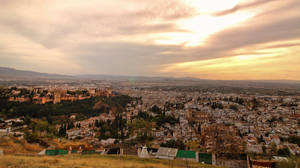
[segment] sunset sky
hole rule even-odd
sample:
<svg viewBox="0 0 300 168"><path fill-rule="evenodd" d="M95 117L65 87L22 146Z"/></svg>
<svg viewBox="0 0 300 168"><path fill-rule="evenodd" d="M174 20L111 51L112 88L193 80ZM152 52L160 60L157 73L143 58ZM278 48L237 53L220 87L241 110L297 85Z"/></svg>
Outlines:
<svg viewBox="0 0 300 168"><path fill-rule="evenodd" d="M281 79L300 80L300 0L0 0L0 66L33 71L66 74L99 74L122 75L193 77L208 79L234 80L263 79Z"/></svg>

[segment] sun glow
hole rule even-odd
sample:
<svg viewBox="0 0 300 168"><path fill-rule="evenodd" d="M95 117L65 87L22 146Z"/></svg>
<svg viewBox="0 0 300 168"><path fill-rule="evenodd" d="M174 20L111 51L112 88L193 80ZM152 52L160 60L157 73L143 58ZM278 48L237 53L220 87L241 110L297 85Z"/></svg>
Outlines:
<svg viewBox="0 0 300 168"><path fill-rule="evenodd" d="M198 12L205 13L203 12L208 13L224 10L232 8L239 3L240 0L184 0L185 3L190 6L196 8Z"/></svg>
<svg viewBox="0 0 300 168"><path fill-rule="evenodd" d="M153 36L155 43L163 45L163 44L174 45L183 45L186 47L191 47L198 46L204 43L207 38L213 34L229 27L233 26L250 18L254 16L254 14L249 12L238 12L230 15L222 16L215 16L208 14L221 10L225 10L232 7L238 3L236 0L220 1L217 2L216 0L208 1L187 0L186 3L193 7L195 7L199 14L191 18L180 20L176 23L178 28L185 30L185 32L175 32L158 34L154 34Z"/></svg>
<svg viewBox="0 0 300 168"><path fill-rule="evenodd" d="M252 17L254 15L253 14L243 12L245 13L237 13L235 14L222 17L218 17L207 15L200 15L193 18L180 21L177 23L178 27L182 29L187 30L187 32L173 33L167 33L154 35L154 36L156 40L154 41L158 44L164 44L183 45L187 47L191 47L196 46L203 44L208 37L215 33L228 27L233 26L236 24L246 20Z"/></svg>

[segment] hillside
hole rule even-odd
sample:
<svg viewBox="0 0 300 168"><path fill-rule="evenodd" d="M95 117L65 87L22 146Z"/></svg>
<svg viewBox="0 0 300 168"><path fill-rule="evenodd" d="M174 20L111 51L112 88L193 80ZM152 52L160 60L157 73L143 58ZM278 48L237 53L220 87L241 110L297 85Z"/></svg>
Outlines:
<svg viewBox="0 0 300 168"><path fill-rule="evenodd" d="M43 149L43 148L36 144L31 144L27 142L23 139L21 140L15 137L10 136L6 136L2 137L0 135L0 149L1 149L7 154L25 154L23 153L30 154L35 154Z"/></svg>
<svg viewBox="0 0 300 168"><path fill-rule="evenodd" d="M71 76L55 74L43 73L31 71L21 70L13 69L15 68L0 67L0 79L20 79L24 80L29 79L61 79L72 78Z"/></svg>
<svg viewBox="0 0 300 168"><path fill-rule="evenodd" d="M69 75L57 74L34 72L36 71L21 70L5 67L0 67L0 81L17 81L21 80L26 81L37 81L58 80L69 80L82 82L85 81L102 80L106 81L123 82L122 85L143 85L145 84L165 86L220 86L243 87L266 88L300 88L300 80L213 80L203 79L188 77L181 77L173 76L175 77L157 76L131 76L113 75L93 74Z"/></svg>
<svg viewBox="0 0 300 168"><path fill-rule="evenodd" d="M37 143L29 143L24 139L12 136L1 136L0 134L0 149L2 149L5 154L12 155L35 155L41 151L45 148ZM70 146L83 146L87 147L89 145L88 144L84 142L74 141L70 141L65 139L49 138L44 138L43 141L53 148L66 149Z"/></svg>
<svg viewBox="0 0 300 168"><path fill-rule="evenodd" d="M126 156L122 157L118 156L94 155L73 155L71 156L40 157L34 156L6 156L0 157L0 168L9 167L14 168L22 166L22 167L39 168L41 167L46 168L59 168L63 167L74 168L96 168L94 167L108 168L166 168L170 167L177 168L183 168L187 167L192 168L219 168L211 165L206 165L198 163L175 160L174 161L153 159L142 159L132 156Z"/></svg>

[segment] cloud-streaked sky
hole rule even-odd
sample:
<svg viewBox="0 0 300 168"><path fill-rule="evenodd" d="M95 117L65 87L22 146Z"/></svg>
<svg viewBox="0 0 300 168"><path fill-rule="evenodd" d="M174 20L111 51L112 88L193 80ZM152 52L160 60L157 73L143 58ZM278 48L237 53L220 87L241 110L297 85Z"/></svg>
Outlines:
<svg viewBox="0 0 300 168"><path fill-rule="evenodd" d="M194 77L206 79L285 79L300 80L300 0L183 0L45 0L0 0L0 66L51 73L72 74L98 74L155 76Z"/></svg>

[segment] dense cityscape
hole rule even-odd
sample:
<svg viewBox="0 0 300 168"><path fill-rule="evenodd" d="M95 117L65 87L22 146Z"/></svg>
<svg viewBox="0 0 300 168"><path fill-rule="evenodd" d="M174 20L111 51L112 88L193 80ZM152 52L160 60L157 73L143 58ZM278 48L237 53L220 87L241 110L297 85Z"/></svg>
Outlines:
<svg viewBox="0 0 300 168"><path fill-rule="evenodd" d="M122 153L138 155L138 148L143 146L152 149L158 149L162 147L176 148L181 150L196 151L200 153L215 154L221 158L231 157L238 160L245 154L265 159L274 156L278 156L282 158L299 155L300 151L300 122L300 95L296 92L291 92L284 89L275 89L268 93L260 88L244 89L243 94L239 88L237 93L234 89L225 87L221 89L210 87L205 88L178 86L168 87L150 84L146 87L144 81L142 87L137 83L131 87L126 84L117 85L114 81L110 88L107 81L97 86L93 82L83 85L73 85L63 84L32 86L6 86L1 88L0 136L11 135L20 139L25 139L31 143L36 143L49 149L59 148L57 144L53 143L53 138L65 139L71 142L85 144L85 148L91 148L105 151L114 148L122 149ZM235 164L230 163L232 167L243 166L242 163ZM229 166L217 162L218 165ZM73 145L73 150L79 146ZM65 145L64 150L69 148Z"/></svg>

